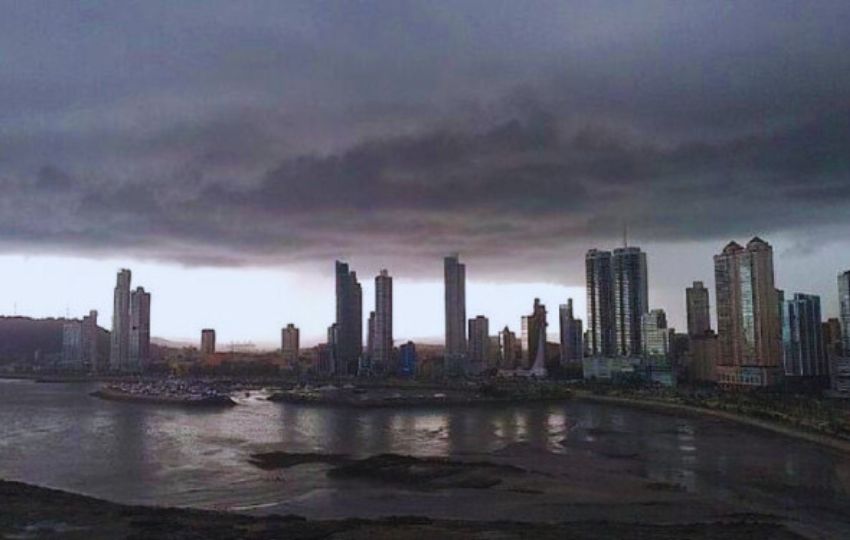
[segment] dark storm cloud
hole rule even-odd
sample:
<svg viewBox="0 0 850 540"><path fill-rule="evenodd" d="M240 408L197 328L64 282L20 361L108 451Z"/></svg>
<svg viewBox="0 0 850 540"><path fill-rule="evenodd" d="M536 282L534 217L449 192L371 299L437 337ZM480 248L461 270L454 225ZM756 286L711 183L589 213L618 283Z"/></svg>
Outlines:
<svg viewBox="0 0 850 540"><path fill-rule="evenodd" d="M6 3L0 27L0 186L0 246L7 251L122 254L199 264L237 265L319 261L356 254L411 268L454 249L481 260L508 261L528 256L548 260L618 237L625 224L640 239L674 242L850 224L850 9L845 2L750 2L743 6L701 2L585 3L541 2L523 5L491 1L423 5L405 2L280 4L276 2L179 4L148 2L137 6Z"/></svg>

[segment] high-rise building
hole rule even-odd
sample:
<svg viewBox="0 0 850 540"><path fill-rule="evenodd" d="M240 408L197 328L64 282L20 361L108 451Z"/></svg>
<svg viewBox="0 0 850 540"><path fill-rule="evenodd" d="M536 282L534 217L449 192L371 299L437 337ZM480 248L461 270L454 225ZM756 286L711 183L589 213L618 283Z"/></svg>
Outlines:
<svg viewBox="0 0 850 540"><path fill-rule="evenodd" d="M406 343L401 345L399 349L399 357L400 361L399 366L399 375L403 377L412 377L416 375L417 363L416 346L411 340Z"/></svg>
<svg viewBox="0 0 850 540"><path fill-rule="evenodd" d="M709 300L709 291L701 281L694 281L692 287L686 288L686 303L688 334L691 337L701 336L711 332L710 307Z"/></svg>
<svg viewBox="0 0 850 540"><path fill-rule="evenodd" d="M487 368L497 368L502 365L501 342L500 336L498 334L489 336L488 356L487 363Z"/></svg>
<svg viewBox="0 0 850 540"><path fill-rule="evenodd" d="M445 356L446 364L444 368L447 372L455 373L463 371L464 359L467 349L465 295L465 265L460 263L457 254L444 258L445 313Z"/></svg>
<svg viewBox="0 0 850 540"><path fill-rule="evenodd" d="M393 281L387 270L383 269L375 279L375 309L374 332L371 359L373 369L382 374L389 369L392 358L393 346Z"/></svg>
<svg viewBox="0 0 850 540"><path fill-rule="evenodd" d="M686 369L686 376L690 382L715 382L717 379L717 367L718 345L717 336L712 330L704 334L689 339L689 349L687 354Z"/></svg>
<svg viewBox="0 0 850 540"><path fill-rule="evenodd" d="M489 335L489 322L486 317L479 315L473 319L469 319L468 324L469 332L467 361L468 365L468 370L473 373L478 372L487 367L487 362L489 358L489 348L490 344Z"/></svg>
<svg viewBox="0 0 850 540"><path fill-rule="evenodd" d="M328 366L319 366L324 369L320 372L328 374L339 375L337 371L338 366L337 357L337 342L338 338L337 325L335 322L327 328L327 354Z"/></svg>
<svg viewBox="0 0 850 540"><path fill-rule="evenodd" d="M559 305L560 341L560 361L562 366L574 363L580 364L583 357L583 334L582 321L574 317L573 306L573 299L568 299L566 304Z"/></svg>
<svg viewBox="0 0 850 540"><path fill-rule="evenodd" d="M839 316L842 341L842 354L846 356L850 356L850 269L838 275L839 311Z"/></svg>
<svg viewBox="0 0 850 540"><path fill-rule="evenodd" d="M78 370L82 369L82 326L79 321L71 321L63 323L61 362L61 368L71 370Z"/></svg>
<svg viewBox="0 0 850 540"><path fill-rule="evenodd" d="M201 334L201 346L200 350L201 354L205 356L215 354L216 350L216 334L214 329L202 329Z"/></svg>
<svg viewBox="0 0 850 540"><path fill-rule="evenodd" d="M797 293L793 295L792 299L785 300L782 312L782 335L784 368L786 376L824 377L828 375L827 357L824 347L822 328L820 300L820 296Z"/></svg>
<svg viewBox="0 0 850 540"><path fill-rule="evenodd" d="M375 336L376 318L375 311L370 311L367 320L367 339L366 352L365 356L370 359L372 358L374 351Z"/></svg>
<svg viewBox="0 0 850 540"><path fill-rule="evenodd" d="M518 344L515 333L506 326L500 333L501 361L500 368L511 370L518 368L518 362L520 358L517 354Z"/></svg>
<svg viewBox="0 0 850 540"><path fill-rule="evenodd" d="M539 356L539 352L541 345L545 349L547 324L547 314L545 306L540 302L539 298L535 298L532 312L529 316L523 317L523 332L522 336L523 344L524 369L531 369ZM543 352L545 362L545 350Z"/></svg>
<svg viewBox="0 0 850 540"><path fill-rule="evenodd" d="M612 260L611 252L592 249L586 253L587 326L588 336L586 346L590 356L613 356L615 352L614 292Z"/></svg>
<svg viewBox="0 0 850 540"><path fill-rule="evenodd" d="M781 330L779 296L774 284L773 255L771 246L759 238L753 238L745 248L734 242L730 242L721 253L714 256L718 329L718 378L720 383L757 386L766 386L774 383L781 374Z"/></svg>
<svg viewBox="0 0 850 540"><path fill-rule="evenodd" d="M98 347L98 329L97 320L98 312L95 310L90 310L89 314L83 317L81 325L81 356L83 367L95 373L102 371L105 367L101 363Z"/></svg>
<svg viewBox="0 0 850 540"><path fill-rule="evenodd" d="M670 330L667 326L666 312L662 309L653 309L646 313L642 317L641 333L642 339L642 354L645 359L652 361L660 361L665 362L669 359L671 343L670 342Z"/></svg>
<svg viewBox="0 0 850 540"><path fill-rule="evenodd" d="M130 295L131 273L129 269L121 269L117 276L117 281L114 291L114 296L112 322L112 329L110 339L110 370L123 370L128 365L130 326Z"/></svg>
<svg viewBox="0 0 850 540"><path fill-rule="evenodd" d="M142 372L146 370L150 361L150 307L151 295L142 287L138 287L131 293L130 302L130 325L128 355L128 362L124 370L134 372Z"/></svg>
<svg viewBox="0 0 850 540"><path fill-rule="evenodd" d="M291 366L297 363L299 358L300 344L300 331L294 324L290 323L281 331L281 348L284 365Z"/></svg>
<svg viewBox="0 0 850 540"><path fill-rule="evenodd" d="M357 279L356 272L349 270L348 264L336 260L336 338L334 350L335 373L339 375L356 375L357 373L363 351L362 312L362 289Z"/></svg>
<svg viewBox="0 0 850 540"><path fill-rule="evenodd" d="M641 318L648 310L648 283L646 254L637 247L625 247L614 250L612 260L614 298L615 336L615 352L621 356L640 356L642 348L641 327Z"/></svg>
<svg viewBox="0 0 850 540"><path fill-rule="evenodd" d="M840 356L843 354L842 343L842 337L841 324L839 318L829 318L826 322L822 323L822 331L824 340L825 350L828 357L836 356Z"/></svg>

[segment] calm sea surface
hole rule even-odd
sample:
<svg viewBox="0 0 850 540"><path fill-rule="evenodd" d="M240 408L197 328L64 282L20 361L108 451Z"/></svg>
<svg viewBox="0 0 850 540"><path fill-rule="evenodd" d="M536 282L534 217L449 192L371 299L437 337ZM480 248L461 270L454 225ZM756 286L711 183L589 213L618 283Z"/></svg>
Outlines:
<svg viewBox="0 0 850 540"><path fill-rule="evenodd" d="M314 517L399 513L419 513L450 516L462 506L462 497L442 499L329 482L319 464L278 471L262 471L247 463L251 453L272 449L299 452L340 453L361 456L390 452L423 456L480 456L516 447L529 450L529 460L566 460L570 451L591 453L603 459L632 459L637 474L650 480L675 484L710 501L753 500L760 510L807 520L827 521L839 528L850 522L850 456L824 448L759 430L712 419L681 418L608 405L576 402L557 404L415 410L380 409L366 411L265 402L259 395L239 399L241 405L226 410L202 411L97 400L87 394L95 387L85 384L40 384L32 382L0 380L0 477L59 488L126 503L188 506L255 512L297 513Z"/></svg>

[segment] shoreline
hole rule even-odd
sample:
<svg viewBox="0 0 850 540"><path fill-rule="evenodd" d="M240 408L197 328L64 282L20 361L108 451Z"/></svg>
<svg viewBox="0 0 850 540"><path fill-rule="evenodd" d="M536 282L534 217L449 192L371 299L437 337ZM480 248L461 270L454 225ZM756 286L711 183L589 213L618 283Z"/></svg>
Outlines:
<svg viewBox="0 0 850 540"><path fill-rule="evenodd" d="M134 394L108 389L100 389L89 394L90 396L105 400L151 404L154 405L166 405L199 408L205 408L228 407L236 406L236 403L229 397L214 398L208 397L202 397L198 399L194 399L187 397L178 397Z"/></svg>
<svg viewBox="0 0 850 540"><path fill-rule="evenodd" d="M223 511L121 504L84 495L12 481L0 480L0 537L19 538L43 538L55 536L74 538L154 538L166 536L173 539L208 538L212 540L248 539L261 540L279 538L298 540L342 537L352 540L373 540L377 538L397 538L403 540L427 538L500 538L511 540L533 537L542 539L581 538L619 539L629 537L693 540L709 538L732 539L803 538L773 516L744 514L721 520L665 523L605 520L550 522L541 523L504 519L482 521L437 519L419 516L391 516L365 519L355 518L311 520L295 515L253 516Z"/></svg>
<svg viewBox="0 0 850 540"><path fill-rule="evenodd" d="M570 401L573 396L545 397L476 398L472 399L443 398L427 399L400 399L384 400L380 399L360 401L342 398L313 398L272 394L266 400L275 403L284 403L298 405L309 405L323 407L351 407L361 409L412 408L428 408L482 406L535 404L544 403L556 403Z"/></svg>
<svg viewBox="0 0 850 540"><path fill-rule="evenodd" d="M673 414L685 413L700 416L709 416L744 425L755 427L782 435L816 444L846 453L850 453L850 441L814 431L810 431L781 424L729 412L689 405L672 403L638 398L600 395L585 391L574 391L573 398L578 401L586 401L611 404L644 409L650 411Z"/></svg>

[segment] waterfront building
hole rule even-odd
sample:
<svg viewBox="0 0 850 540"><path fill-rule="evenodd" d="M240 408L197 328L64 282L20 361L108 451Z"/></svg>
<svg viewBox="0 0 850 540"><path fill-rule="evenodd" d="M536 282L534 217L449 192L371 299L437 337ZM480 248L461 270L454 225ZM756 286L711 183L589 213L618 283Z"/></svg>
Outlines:
<svg viewBox="0 0 850 540"><path fill-rule="evenodd" d="M501 362L499 367L502 369L511 370L516 369L521 356L521 351L519 343L514 332L506 326L500 333ZM520 354L517 354L518 350Z"/></svg>
<svg viewBox="0 0 850 540"><path fill-rule="evenodd" d="M356 375L360 364L360 360L363 353L362 304L362 289L355 272L349 270L348 264L337 260L335 264L336 288L336 329L334 353L335 371L336 375Z"/></svg>
<svg viewBox="0 0 850 540"><path fill-rule="evenodd" d="M588 335L586 341L589 356L612 356L615 352L615 326L612 257L610 252L591 249L586 253L587 326Z"/></svg>
<svg viewBox="0 0 850 540"><path fill-rule="evenodd" d="M688 336L693 337L702 336L712 331L710 316L709 291L704 285L702 281L694 281L692 287L686 288L686 305Z"/></svg>
<svg viewBox="0 0 850 540"><path fill-rule="evenodd" d="M487 362L489 358L489 348L490 344L489 333L489 320L485 317L480 315L468 321L468 349L467 358L468 366L467 371L473 373L479 372L487 367Z"/></svg>
<svg viewBox="0 0 850 540"><path fill-rule="evenodd" d="M769 243L754 237L745 248L732 241L714 258L718 328L718 379L721 383L734 385L765 386L776 383L782 372L779 295L774 285L773 251Z"/></svg>
<svg viewBox="0 0 850 540"><path fill-rule="evenodd" d="M98 343L99 328L97 322L98 312L95 310L90 310L88 315L83 317L81 325L81 359L82 367L96 373L103 371L105 366L101 365L101 359L99 354Z"/></svg>
<svg viewBox="0 0 850 540"><path fill-rule="evenodd" d="M379 373L385 373L389 368L392 360L393 346L393 282L386 269L382 269L375 279L375 304L373 338L370 360L372 364L372 369Z"/></svg>
<svg viewBox="0 0 850 540"><path fill-rule="evenodd" d="M365 356L368 358L372 357L373 353L375 338L375 311L370 311L367 321L367 339L366 352Z"/></svg>
<svg viewBox="0 0 850 540"><path fill-rule="evenodd" d="M216 350L216 334L214 329L206 328L208 329L202 329L201 334L201 344L200 349L201 355L205 356L215 354Z"/></svg>
<svg viewBox="0 0 850 540"><path fill-rule="evenodd" d="M299 361L300 341L300 330L293 323L289 323L281 332L281 348L283 361L286 366L293 366Z"/></svg>
<svg viewBox="0 0 850 540"><path fill-rule="evenodd" d="M827 321L822 323L822 331L825 351L828 357L842 355L842 334L840 320L837 318L829 318Z"/></svg>
<svg viewBox="0 0 850 540"><path fill-rule="evenodd" d="M465 295L465 265L460 262L457 254L444 258L445 316L445 361L444 370L449 373L463 372L464 357L467 350Z"/></svg>
<svg viewBox="0 0 850 540"><path fill-rule="evenodd" d="M333 358L331 345L326 343L324 344L320 344L315 347L315 362L314 369L318 375L329 375L333 374Z"/></svg>
<svg viewBox="0 0 850 540"><path fill-rule="evenodd" d="M824 348L824 342L822 330L820 296L797 293L792 298L784 301L782 313L782 333L784 372L786 376L823 377L828 375L827 357Z"/></svg>
<svg viewBox="0 0 850 540"><path fill-rule="evenodd" d="M641 329L642 343L642 355L644 359L656 363L666 363L669 361L670 349L670 330L667 326L666 312L662 309L653 309L646 313L642 317Z"/></svg>
<svg viewBox="0 0 850 540"><path fill-rule="evenodd" d="M547 314L545 306L540 302L539 298L534 298L533 310L530 315L523 317L523 328L522 332L524 364L523 369L531 369L542 353L545 365L545 350L547 322ZM541 351L541 342L543 348Z"/></svg>
<svg viewBox="0 0 850 540"><path fill-rule="evenodd" d="M399 375L403 377L415 377L417 370L417 356L415 344L410 340L406 343L401 345L399 349Z"/></svg>
<svg viewBox="0 0 850 540"><path fill-rule="evenodd" d="M718 343L717 336L713 331L709 331L701 335L691 337L689 341L689 348L687 354L685 365L685 373L686 377L689 382L715 382L717 379L717 367Z"/></svg>
<svg viewBox="0 0 850 540"><path fill-rule="evenodd" d="M637 247L625 247L614 250L612 260L614 301L615 332L615 353L624 356L640 356L642 344L641 333L641 318L648 310L648 282L646 254Z"/></svg>
<svg viewBox="0 0 850 540"><path fill-rule="evenodd" d="M574 318L573 305L573 301L570 297L566 304L559 305L560 341L560 362L562 367L566 366L570 364L580 363L583 356L583 325L581 319Z"/></svg>
<svg viewBox="0 0 850 540"><path fill-rule="evenodd" d="M144 372L148 367L150 360L150 309L151 295L142 287L138 287L131 293L130 302L130 325L128 356L128 362L123 371L137 372Z"/></svg>
<svg viewBox="0 0 850 540"><path fill-rule="evenodd" d="M502 356L500 342L501 340L500 335L489 336L489 342L488 353L487 368L499 368L502 364Z"/></svg>
<svg viewBox="0 0 850 540"><path fill-rule="evenodd" d="M78 321L70 321L63 323L61 361L61 368L71 370L79 370L83 368L82 357L82 324Z"/></svg>
<svg viewBox="0 0 850 540"><path fill-rule="evenodd" d="M322 372L323 373L335 375L339 375L338 370L339 364L336 359L337 357L337 324L335 323L328 327L327 334L327 350L328 362L327 370Z"/></svg>
<svg viewBox="0 0 850 540"><path fill-rule="evenodd" d="M110 369L117 371L123 369L128 363L130 335L130 295L131 273L130 269L121 269L117 276L117 281L114 291L112 325L110 340Z"/></svg>
<svg viewBox="0 0 850 540"><path fill-rule="evenodd" d="M842 355L850 356L850 269L838 275L838 283L840 322L840 327L842 339Z"/></svg>

